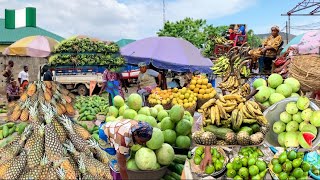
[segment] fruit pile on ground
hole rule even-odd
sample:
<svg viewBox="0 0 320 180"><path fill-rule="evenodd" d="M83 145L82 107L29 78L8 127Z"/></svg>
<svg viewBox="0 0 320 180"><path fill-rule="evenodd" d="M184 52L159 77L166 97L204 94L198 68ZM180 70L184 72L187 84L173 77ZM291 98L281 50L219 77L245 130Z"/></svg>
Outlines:
<svg viewBox="0 0 320 180"><path fill-rule="evenodd" d="M8 123L2 124L0 127L0 148L10 143L17 135L21 135L25 128L28 124L27 122L23 122L17 123L10 122ZM18 133L15 133L16 132Z"/></svg>
<svg viewBox="0 0 320 180"><path fill-rule="evenodd" d="M311 168L311 165L307 162L303 161L304 153L302 152L296 152L293 150L290 151L281 153L278 158L273 158L270 164L269 165L269 169L274 173L275 173L279 180L296 179L308 179L308 172Z"/></svg>
<svg viewBox="0 0 320 180"><path fill-rule="evenodd" d="M179 104L185 108L187 108L195 106L197 101L197 97L196 93L192 92L191 90L184 87L183 88L178 90L178 89L175 88L174 90L172 104L175 105Z"/></svg>
<svg viewBox="0 0 320 180"><path fill-rule="evenodd" d="M26 91L22 94L19 100L14 103L10 104L9 110L7 114L9 121L15 121L19 120L24 121L30 121L31 117L29 112L29 108L37 103L48 103L52 105L56 110L58 115L66 114L69 116L74 116L75 112L73 105L74 100L75 96L59 84L53 83L50 81L37 81L37 82L29 84Z"/></svg>
<svg viewBox="0 0 320 180"><path fill-rule="evenodd" d="M258 157L251 156L249 157L235 157L232 162L228 163L227 166L227 172L226 174L228 178L231 178L236 180L239 179L249 179L260 180L264 179L265 176L267 172L267 165L264 161L257 158Z"/></svg>
<svg viewBox="0 0 320 180"><path fill-rule="evenodd" d="M209 80L204 76L193 76L188 88L193 92L194 92L198 99L207 99L215 97L216 93L216 90L213 88L211 83L209 83Z"/></svg>
<svg viewBox="0 0 320 180"><path fill-rule="evenodd" d="M318 133L317 127L320 127L320 120L319 122L320 115L320 111L313 111L310 107L310 100L306 97L299 97L297 102L291 102L286 105L286 110L279 115L279 120L273 124L273 132L278 134L278 143L283 147L299 147L299 145L304 148L312 148L312 142L316 137Z"/></svg>
<svg viewBox="0 0 320 180"><path fill-rule="evenodd" d="M212 145L216 144L221 145L257 145L261 143L264 139L266 133L267 133L269 125L267 119L264 117L258 104L253 101L248 101L240 95L231 94L226 96L219 95L218 99L211 99L204 104L199 110L202 114L203 128L205 132L201 131L196 131L193 135L193 139L196 143L204 145ZM203 143L203 139L209 139L203 136L210 136L212 144L207 144L207 141ZM206 133L208 132L214 133L212 134L214 135ZM218 139L219 141L215 140Z"/></svg>
<svg viewBox="0 0 320 180"><path fill-rule="evenodd" d="M59 110L60 106L55 106L50 104L44 99L39 99L42 97L38 94L37 101L31 104L28 112L30 115L30 125L26 127L23 133L19 135L9 144L0 149L0 177L4 179L93 179L112 179L108 166L109 160L107 155L91 137L89 132L79 125L74 123L64 114L59 114ZM41 85L32 92L41 92ZM60 99L54 103L62 103L63 99ZM56 83L51 83L52 87L57 87ZM30 86L27 92L30 92ZM42 83L38 81L36 84ZM72 103L69 107L73 107ZM53 103L52 99L50 102Z"/></svg>
<svg viewBox="0 0 320 180"><path fill-rule="evenodd" d="M156 104L160 104L165 105L170 104L173 98L172 89L164 90L159 89L161 88L157 88L153 89L151 94L150 94L148 98L148 102L153 105Z"/></svg>
<svg viewBox="0 0 320 180"><path fill-rule="evenodd" d="M101 97L96 95L92 95L94 96L81 96L77 97L74 107L78 110L79 114L78 120L81 121L91 121L96 119L96 115L99 114L106 115L109 106L108 103L108 98Z"/></svg>
<svg viewBox="0 0 320 180"><path fill-rule="evenodd" d="M264 106L268 107L286 98L299 96L299 94L297 94L300 89L300 85L299 81L291 77L284 80L281 75L277 74L271 74L267 80L267 81L261 78L257 79L253 82L253 87L258 90L259 90L257 94L254 96L256 101L261 102Z"/></svg>
<svg viewBox="0 0 320 180"><path fill-rule="evenodd" d="M159 169L163 166L167 166L171 164L173 161L175 156L174 151L174 150L170 144L164 143L164 136L161 131L161 130L155 127L153 129L152 137L146 144L146 146L136 145L134 145L131 149L130 159L127 162L127 169L130 170L155 170Z"/></svg>
<svg viewBox="0 0 320 180"><path fill-rule="evenodd" d="M179 105L175 105L169 110L165 110L162 105L156 105L150 108L148 107L142 107L142 99L140 95L136 94L131 94L128 98L128 100L126 104L120 96L116 96L114 99L114 106L110 106L108 112L106 119L106 122L110 121L126 119L130 119L139 121L143 121L149 123L152 127L156 127L161 130L164 137L164 142L179 148L189 148L191 144L191 140L190 138L191 134L191 130L193 122L193 118L189 112L185 111L183 107Z"/></svg>
<svg viewBox="0 0 320 180"><path fill-rule="evenodd" d="M99 141L99 126L95 125L93 125L90 129L86 123L82 123L78 122L79 126L80 125L91 134L91 137L97 141L98 143Z"/></svg>
<svg viewBox="0 0 320 180"><path fill-rule="evenodd" d="M258 158L260 158L264 156L263 151L262 153L261 149L258 148L260 147L242 147L238 153L238 155L243 156L247 158L252 156Z"/></svg>
<svg viewBox="0 0 320 180"><path fill-rule="evenodd" d="M226 164L225 158L223 154L218 151L217 148L211 148L212 162L212 163L207 165L204 173L210 175L216 172L217 172L221 171ZM194 152L193 161L195 165L200 165L200 164L204 158L205 155L203 146L198 146ZM223 151L222 148L221 150Z"/></svg>
<svg viewBox="0 0 320 180"><path fill-rule="evenodd" d="M6 104L0 104L0 114L3 113L7 113L7 109Z"/></svg>

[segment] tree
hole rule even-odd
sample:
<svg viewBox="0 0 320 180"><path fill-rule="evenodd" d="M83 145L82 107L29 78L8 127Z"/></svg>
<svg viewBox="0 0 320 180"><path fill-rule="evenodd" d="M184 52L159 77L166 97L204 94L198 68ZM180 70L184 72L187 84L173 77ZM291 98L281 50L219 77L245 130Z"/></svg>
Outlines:
<svg viewBox="0 0 320 180"><path fill-rule="evenodd" d="M255 48L259 47L260 44L261 46L261 40L262 42L261 38L254 34L254 32L251 28L247 33L247 41L250 46L250 47Z"/></svg>

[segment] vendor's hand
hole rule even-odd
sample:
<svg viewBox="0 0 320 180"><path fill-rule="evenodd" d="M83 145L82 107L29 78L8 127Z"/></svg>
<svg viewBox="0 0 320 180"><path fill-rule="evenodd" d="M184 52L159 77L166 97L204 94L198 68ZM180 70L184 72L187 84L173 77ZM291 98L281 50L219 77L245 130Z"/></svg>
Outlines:
<svg viewBox="0 0 320 180"><path fill-rule="evenodd" d="M205 155L203 160L201 161L200 166L201 170L204 171L207 165L211 164L212 162L212 156L210 151L210 153L206 153L205 151Z"/></svg>

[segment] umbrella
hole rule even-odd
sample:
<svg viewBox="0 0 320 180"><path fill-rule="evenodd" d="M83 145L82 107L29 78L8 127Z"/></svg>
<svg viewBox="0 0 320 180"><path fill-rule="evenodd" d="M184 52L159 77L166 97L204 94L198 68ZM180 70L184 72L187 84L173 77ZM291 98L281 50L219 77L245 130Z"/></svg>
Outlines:
<svg viewBox="0 0 320 180"><path fill-rule="evenodd" d="M5 55L16 55L21 56L40 57L48 57L54 48L55 45L59 42L49 37L43 36L30 36L21 39L17 41L5 49L3 53Z"/></svg>
<svg viewBox="0 0 320 180"><path fill-rule="evenodd" d="M126 46L126 45L131 43L137 40L129 39L122 39L116 42L116 43L120 48Z"/></svg>
<svg viewBox="0 0 320 180"><path fill-rule="evenodd" d="M292 46L293 46L298 50L299 54L317 54L319 53L320 41L320 31L318 30L316 31L309 31L303 34L297 36L290 41L284 48L281 53L282 53L286 52L289 47Z"/></svg>
<svg viewBox="0 0 320 180"><path fill-rule="evenodd" d="M129 64L137 64L141 62L146 62L147 64L151 64L157 68L162 69L169 69L178 72L186 72L190 71L192 72L197 70L203 73L210 73L213 71L209 68L214 65L211 60L202 56L201 51L189 42L185 40L172 37L151 37L145 39L139 40L131 43L121 48L121 53L125 58Z"/></svg>

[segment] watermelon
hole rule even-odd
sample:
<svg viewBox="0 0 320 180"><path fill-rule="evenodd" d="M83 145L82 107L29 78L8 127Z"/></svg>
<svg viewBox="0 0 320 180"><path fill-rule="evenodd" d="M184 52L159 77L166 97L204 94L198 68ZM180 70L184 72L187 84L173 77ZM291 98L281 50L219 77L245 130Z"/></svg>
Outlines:
<svg viewBox="0 0 320 180"><path fill-rule="evenodd" d="M301 147L305 148L307 149L312 148L312 142L316 137L313 133L309 132L300 132L298 136L298 141Z"/></svg>

